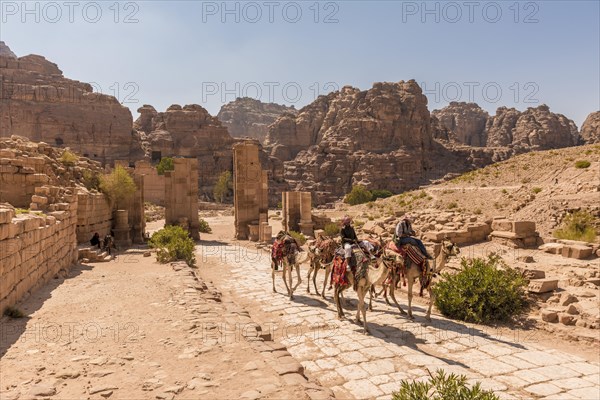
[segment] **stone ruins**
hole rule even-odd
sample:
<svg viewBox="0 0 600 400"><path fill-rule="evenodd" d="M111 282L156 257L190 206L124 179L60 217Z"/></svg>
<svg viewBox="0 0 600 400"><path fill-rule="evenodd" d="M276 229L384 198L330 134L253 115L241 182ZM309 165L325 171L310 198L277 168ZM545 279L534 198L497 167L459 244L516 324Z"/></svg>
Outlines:
<svg viewBox="0 0 600 400"><path fill-rule="evenodd" d="M165 171L165 223L168 225L181 225L190 232L191 236L194 240L199 240L198 191L198 159L176 158L174 161L174 171Z"/></svg>
<svg viewBox="0 0 600 400"><path fill-rule="evenodd" d="M259 158L259 147L256 141L248 140L233 146L234 175L233 173L235 221L235 239L256 241L261 240L270 241L268 222L268 171L263 170Z"/></svg>
<svg viewBox="0 0 600 400"><path fill-rule="evenodd" d="M314 223L312 219L311 192L284 192L282 195L282 211L283 221L282 223L284 230L300 232L306 236L313 237L314 235Z"/></svg>

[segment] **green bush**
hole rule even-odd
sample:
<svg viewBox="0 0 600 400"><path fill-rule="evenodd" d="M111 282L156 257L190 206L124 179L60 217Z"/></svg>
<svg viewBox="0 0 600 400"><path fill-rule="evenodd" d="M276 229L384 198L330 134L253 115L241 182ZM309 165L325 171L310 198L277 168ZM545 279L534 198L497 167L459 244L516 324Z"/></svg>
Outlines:
<svg viewBox="0 0 600 400"><path fill-rule="evenodd" d="M201 218L199 220L199 232L204 233L212 233L212 230L207 221Z"/></svg>
<svg viewBox="0 0 600 400"><path fill-rule="evenodd" d="M166 227L154 233L150 239L149 246L157 249L157 261L163 263L181 260L185 261L190 266L195 266L194 241L188 236L188 232L180 226L166 226Z"/></svg>
<svg viewBox="0 0 600 400"><path fill-rule="evenodd" d="M344 200L347 203L351 205L356 205L366 203L372 200L373 196L371 192L361 185L357 185L352 188L351 192L347 194Z"/></svg>
<svg viewBox="0 0 600 400"><path fill-rule="evenodd" d="M156 167L158 175L163 175L167 171L173 171L174 169L174 163L173 158L169 157L163 157L157 165Z"/></svg>
<svg viewBox="0 0 600 400"><path fill-rule="evenodd" d="M596 232L593 224L594 222L594 217L586 211L577 211L565 217L561 225L561 227L554 232L554 237L561 239L577 240L589 242L593 242L596 236Z"/></svg>
<svg viewBox="0 0 600 400"><path fill-rule="evenodd" d="M219 176L218 180L213 190L214 199L220 203L224 203L222 202L233 193L232 190L233 189L232 176L231 172L227 170L227 171L222 172Z"/></svg>
<svg viewBox="0 0 600 400"><path fill-rule="evenodd" d="M493 400L500 400L492 391L482 390L479 382L470 388L467 385L467 377L462 375L458 376L454 374L446 375L443 370L438 369L435 376L433 376L426 382L402 380L400 384L400 390L392 394L392 400Z"/></svg>
<svg viewBox="0 0 600 400"><path fill-rule="evenodd" d="M533 193L537 194L541 192L542 190L543 189L539 187L535 187L532 189Z"/></svg>
<svg viewBox="0 0 600 400"><path fill-rule="evenodd" d="M325 225L324 230L324 234L329 237L334 237L340 234L340 226L336 223L329 223Z"/></svg>
<svg viewBox="0 0 600 400"><path fill-rule="evenodd" d="M100 189L101 177L99 173L89 170L85 170L82 174L82 178L84 186L89 190L98 190Z"/></svg>
<svg viewBox="0 0 600 400"><path fill-rule="evenodd" d="M59 160L63 165L68 166L74 166L78 160L80 158L79 157L69 150L67 148L62 154L59 159Z"/></svg>
<svg viewBox="0 0 600 400"><path fill-rule="evenodd" d="M305 244L307 240L304 234L294 231L290 231L289 234L295 239L297 243L301 246Z"/></svg>
<svg viewBox="0 0 600 400"><path fill-rule="evenodd" d="M370 191L372 196L372 199L370 200L375 200L379 198L387 198L393 196L393 194L391 191L387 190L382 190L376 189Z"/></svg>
<svg viewBox="0 0 600 400"><path fill-rule="evenodd" d="M111 174L100 177L100 182L99 186L100 190L108 196L113 202L117 209L131 199L136 190L136 186L132 178L125 168L119 165L110 173Z"/></svg>
<svg viewBox="0 0 600 400"><path fill-rule="evenodd" d="M450 202L447 207L449 209L453 209L458 207L457 203L455 202Z"/></svg>
<svg viewBox="0 0 600 400"><path fill-rule="evenodd" d="M468 322L487 323L498 321L506 321L520 313L524 308L526 304L524 289L527 283L519 272L509 267L496 255L492 254L486 258L462 259L462 271L454 275L443 274L444 279L435 286L436 305L441 312L448 317Z"/></svg>
<svg viewBox="0 0 600 400"><path fill-rule="evenodd" d="M576 161L575 166L576 168L585 169L583 168L588 168L591 164L589 161L585 160L578 160L580 161Z"/></svg>

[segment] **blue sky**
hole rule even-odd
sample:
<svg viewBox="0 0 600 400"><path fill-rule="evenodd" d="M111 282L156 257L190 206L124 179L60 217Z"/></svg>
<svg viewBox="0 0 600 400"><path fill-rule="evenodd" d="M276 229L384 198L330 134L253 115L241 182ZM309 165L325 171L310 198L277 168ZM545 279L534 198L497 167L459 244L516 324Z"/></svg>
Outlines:
<svg viewBox="0 0 600 400"><path fill-rule="evenodd" d="M214 115L224 103L243 95L299 107L309 104L316 96L347 85L368 89L375 82L415 79L425 90L431 110L445 106L450 101L475 101L493 115L498 106L515 107L520 110L546 103L555 112L563 113L580 125L589 113L600 109L600 1L413 1L267 1L245 2L159 1L81 1L69 6L62 2L28 2L0 0L0 36L17 55L40 54L57 64L69 78L92 83L99 92L116 95L137 116L136 109L143 104L152 104L160 111L172 104L200 103Z"/></svg>

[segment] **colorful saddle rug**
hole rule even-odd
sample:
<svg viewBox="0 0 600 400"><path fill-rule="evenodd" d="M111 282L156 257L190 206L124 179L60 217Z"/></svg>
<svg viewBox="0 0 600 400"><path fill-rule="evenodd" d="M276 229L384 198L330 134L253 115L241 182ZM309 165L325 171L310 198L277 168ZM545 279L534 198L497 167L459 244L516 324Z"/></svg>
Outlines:
<svg viewBox="0 0 600 400"><path fill-rule="evenodd" d="M420 292L420 296L423 297L423 290L431 284L432 275L427 263L425 257L417 247L410 244L401 245L399 249L395 242L392 241L387 244L386 248L400 255L405 260L400 271L403 282L403 286L406 286L405 271L409 261L413 263L419 267L420 273L419 280L421 284Z"/></svg>

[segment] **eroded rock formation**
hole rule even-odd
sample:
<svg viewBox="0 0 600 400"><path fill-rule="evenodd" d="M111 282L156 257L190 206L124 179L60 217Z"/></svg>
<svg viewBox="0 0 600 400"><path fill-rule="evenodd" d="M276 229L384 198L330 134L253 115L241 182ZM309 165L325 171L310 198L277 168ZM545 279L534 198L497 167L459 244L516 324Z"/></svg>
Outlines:
<svg viewBox="0 0 600 400"><path fill-rule="evenodd" d="M223 106L218 113L217 117L228 130L231 136L235 138L241 138L248 137L256 139L263 143L266 138L268 131L268 126L274 122L278 117L285 113L295 115L298 111L293 107L289 107L282 105L271 103L264 103L255 99L246 97L239 98Z"/></svg>
<svg viewBox="0 0 600 400"><path fill-rule="evenodd" d="M431 112L437 121L431 121L438 128L434 130L434 137L451 141L457 143L480 147L514 147L526 150L538 150L567 147L581 144L577 128L573 121L560 114L552 113L547 105L542 105L521 112L513 108L499 107L495 116L490 116L475 103L451 102L447 107Z"/></svg>
<svg viewBox="0 0 600 400"><path fill-rule="evenodd" d="M57 65L38 55L30 55L17 58L3 42L0 46L0 136L5 137L16 135L27 137L35 141L41 141L60 147L67 147L94 160L108 164L117 159L130 160L140 155L139 146L132 131L132 117L128 108L122 106L115 97L92 92L92 85L65 78Z"/></svg>
<svg viewBox="0 0 600 400"><path fill-rule="evenodd" d="M596 111L588 115L581 128L581 136L582 140L584 140L586 144L595 143L600 143L600 111Z"/></svg>
<svg viewBox="0 0 600 400"><path fill-rule="evenodd" d="M232 146L235 140L229 135L227 130L216 117L211 116L205 108L195 104L183 106L177 105L172 105L164 112L157 112L152 106L146 105L137 110L140 114L134 125L140 134L146 156L157 162L163 157L194 157L198 159L199 165L199 193L212 198L212 189L219 175L224 171L232 169Z"/></svg>
<svg viewBox="0 0 600 400"><path fill-rule="evenodd" d="M353 184L361 184L369 188L386 189L398 192L420 180L428 162L425 158L433 145L426 99L417 83L411 80L407 82L389 83L376 83L370 90L364 91L349 86L325 96L320 96L316 101L300 110L297 116L283 115L270 127L267 143L275 157L289 161L285 163L285 178L294 190L313 191L317 203L332 200L347 193Z"/></svg>

